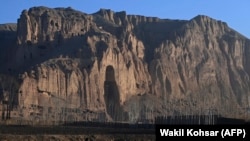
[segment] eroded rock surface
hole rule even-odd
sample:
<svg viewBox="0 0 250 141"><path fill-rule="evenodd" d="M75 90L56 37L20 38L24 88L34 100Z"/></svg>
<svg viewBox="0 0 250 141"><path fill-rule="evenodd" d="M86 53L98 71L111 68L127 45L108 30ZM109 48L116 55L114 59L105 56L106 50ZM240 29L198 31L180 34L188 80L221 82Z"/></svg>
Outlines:
<svg viewBox="0 0 250 141"><path fill-rule="evenodd" d="M238 117L245 118L250 101L249 84L250 67L249 62L250 40L228 27L226 23L201 15L197 16L190 20L173 20L135 15L127 15L125 11L115 12L104 9L92 14L88 14L68 8L58 8L52 9L44 7L33 7L28 10L24 10L18 20L15 54L8 62L8 67L20 80L20 88L18 94L18 114L25 119L50 120L95 120L104 121L108 120L136 122L141 121L152 121L156 116L177 115L217 114L230 117Z"/></svg>

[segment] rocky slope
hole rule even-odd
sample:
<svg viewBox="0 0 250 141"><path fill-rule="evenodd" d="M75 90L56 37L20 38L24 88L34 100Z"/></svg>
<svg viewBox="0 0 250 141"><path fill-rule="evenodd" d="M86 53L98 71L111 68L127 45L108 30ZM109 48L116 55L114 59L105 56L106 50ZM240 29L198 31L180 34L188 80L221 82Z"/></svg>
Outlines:
<svg viewBox="0 0 250 141"><path fill-rule="evenodd" d="M217 114L225 116L246 118L247 108L249 108L250 98L249 82L250 67L249 62L250 40L228 27L226 23L201 15L197 16L190 20L173 20L135 15L127 15L125 11L115 12L101 8L97 13L88 14L68 8L58 8L52 9L44 7L34 7L22 12L17 24L17 35L14 55L4 65L2 72L9 70L18 77L20 84L18 95L18 106L17 115L26 119L47 120L72 120L127 121L131 122L144 121L152 121L155 116L201 114Z"/></svg>

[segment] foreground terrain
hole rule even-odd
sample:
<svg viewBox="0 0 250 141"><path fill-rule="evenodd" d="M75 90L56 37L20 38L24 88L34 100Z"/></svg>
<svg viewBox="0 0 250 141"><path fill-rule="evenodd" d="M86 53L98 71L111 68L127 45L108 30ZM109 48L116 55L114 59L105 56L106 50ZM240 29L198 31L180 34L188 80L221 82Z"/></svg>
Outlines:
<svg viewBox="0 0 250 141"><path fill-rule="evenodd" d="M152 129L141 129L135 128L137 129L129 128L116 128L94 127L87 127L53 126L35 126L37 127L31 126L1 126L0 129L0 140L3 141L14 141L18 140L23 141L23 140L34 141L42 141L46 140L55 141L66 141L70 140L79 141L111 141L109 140L120 141L126 140L133 141L151 141L155 140L155 131Z"/></svg>
<svg viewBox="0 0 250 141"><path fill-rule="evenodd" d="M3 141L17 141L15 140L24 141L64 141L155 141L155 139L154 135L122 135L124 134L116 135L93 135L89 134L91 135L0 135L0 140Z"/></svg>

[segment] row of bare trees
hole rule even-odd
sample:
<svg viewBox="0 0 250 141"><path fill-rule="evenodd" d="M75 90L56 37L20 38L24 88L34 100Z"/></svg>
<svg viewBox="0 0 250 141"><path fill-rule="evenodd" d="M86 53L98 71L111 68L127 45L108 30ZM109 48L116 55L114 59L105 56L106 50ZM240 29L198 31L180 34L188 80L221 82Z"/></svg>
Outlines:
<svg viewBox="0 0 250 141"><path fill-rule="evenodd" d="M18 81L15 77L8 75L4 74L0 74L0 103L2 103L2 120L6 120L11 118L11 112L14 106L18 104L18 97L19 85L20 85Z"/></svg>

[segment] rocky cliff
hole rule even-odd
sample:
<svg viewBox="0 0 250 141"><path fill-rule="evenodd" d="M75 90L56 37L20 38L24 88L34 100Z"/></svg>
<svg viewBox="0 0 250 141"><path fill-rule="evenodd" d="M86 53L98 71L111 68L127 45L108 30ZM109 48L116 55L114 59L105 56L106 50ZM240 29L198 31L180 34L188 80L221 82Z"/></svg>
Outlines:
<svg viewBox="0 0 250 141"><path fill-rule="evenodd" d="M12 70L13 75L18 76L20 85L18 96L18 114L25 119L49 120L72 120L127 121L131 122L144 121L152 121L156 116L177 115L217 114L225 116L246 118L250 101L250 87L249 83L250 67L249 62L250 40L228 27L226 23L201 15L197 16L190 20L173 20L135 15L127 15L125 11L115 12L105 9L101 9L96 13L88 14L68 8L58 8L52 9L45 7L34 7L22 12L17 24L15 54L4 69Z"/></svg>

